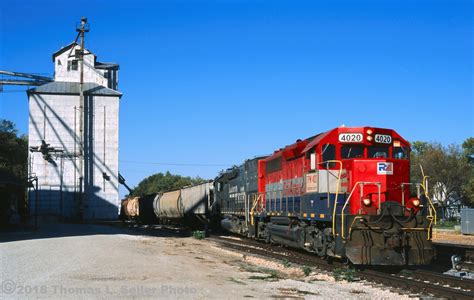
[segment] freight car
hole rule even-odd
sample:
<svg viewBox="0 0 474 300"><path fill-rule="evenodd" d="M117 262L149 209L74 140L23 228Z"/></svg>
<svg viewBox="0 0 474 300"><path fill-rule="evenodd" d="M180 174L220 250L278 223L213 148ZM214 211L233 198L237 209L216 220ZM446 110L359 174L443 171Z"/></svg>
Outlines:
<svg viewBox="0 0 474 300"><path fill-rule="evenodd" d="M214 197L213 192L213 186L212 182L208 182L202 184L186 187L180 189L159 194L154 198L153 209L156 217L162 223L185 223L189 225L203 224L207 228L211 219L211 209Z"/></svg>
<svg viewBox="0 0 474 300"><path fill-rule="evenodd" d="M130 197L125 199L121 201L120 218L121 220L125 221L127 220L136 222L142 224L153 224L157 223L157 219L154 213L153 209L153 205L156 194L145 195L147 196L137 197Z"/></svg>
<svg viewBox="0 0 474 300"><path fill-rule="evenodd" d="M227 230L259 239L304 249L323 257L338 257L359 265L421 265L430 263L435 254L431 240L432 228L436 212L428 196L426 176L421 183L410 183L409 143L393 130L370 127L339 127L295 143L278 150L268 157L246 161L243 165L226 171L215 179L216 203L222 216L221 225ZM417 191L413 197L410 191Z"/></svg>
<svg viewBox="0 0 474 300"><path fill-rule="evenodd" d="M211 221L213 216L217 216L216 212L212 215L211 208L214 201L213 186L211 181L206 183L184 187L180 189L139 197L130 197L122 200L120 214L121 220L127 220L136 222L140 224L172 224L183 224L195 226L200 225L207 227Z"/></svg>

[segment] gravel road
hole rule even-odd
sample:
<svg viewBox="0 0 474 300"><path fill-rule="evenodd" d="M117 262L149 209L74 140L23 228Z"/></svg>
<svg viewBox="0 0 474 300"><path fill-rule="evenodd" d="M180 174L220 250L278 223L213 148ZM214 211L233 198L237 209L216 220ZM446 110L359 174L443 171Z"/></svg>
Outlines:
<svg viewBox="0 0 474 300"><path fill-rule="evenodd" d="M401 295L362 283L352 283L336 282L328 276L320 276L316 274L305 278L302 273L275 263L252 259L247 256L220 249L210 241L198 240L173 232L156 230L154 234L145 234L125 228L82 224L43 224L38 232L31 233L0 233L0 254L1 262L0 299L36 298L71 299L152 299L156 298L173 299L191 299L292 298L328 298L399 299Z"/></svg>

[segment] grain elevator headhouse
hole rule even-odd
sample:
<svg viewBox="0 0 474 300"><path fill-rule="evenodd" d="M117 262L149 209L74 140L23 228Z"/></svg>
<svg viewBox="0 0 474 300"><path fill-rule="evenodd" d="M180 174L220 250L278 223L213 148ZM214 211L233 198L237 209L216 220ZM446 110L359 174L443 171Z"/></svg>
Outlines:
<svg viewBox="0 0 474 300"><path fill-rule="evenodd" d="M38 203L35 202L35 190L31 189L29 195L30 211L43 215L60 216L66 218L99 219L112 219L117 217L119 204L118 183L118 136L119 102L122 95L118 90L118 64L99 62L94 54L84 47L84 32L88 31L86 20L83 17L82 24L78 26L78 40L60 49L51 56L54 66L54 81L28 90L29 106L29 173L31 177L37 176L38 182Z"/></svg>

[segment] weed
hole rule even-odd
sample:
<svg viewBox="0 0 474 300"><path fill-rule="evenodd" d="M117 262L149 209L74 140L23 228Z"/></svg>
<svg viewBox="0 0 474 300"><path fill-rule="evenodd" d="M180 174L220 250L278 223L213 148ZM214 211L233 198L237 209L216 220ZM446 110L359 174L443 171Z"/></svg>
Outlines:
<svg viewBox="0 0 474 300"><path fill-rule="evenodd" d="M302 295L319 295L321 294L317 293L309 291L302 290L298 289L297 292Z"/></svg>
<svg viewBox="0 0 474 300"><path fill-rule="evenodd" d="M253 275L248 277L250 278L248 279L257 280L265 280L269 278L269 276Z"/></svg>
<svg viewBox="0 0 474 300"><path fill-rule="evenodd" d="M352 289L350 292L350 293L355 294L365 294L365 292L361 290Z"/></svg>
<svg viewBox="0 0 474 300"><path fill-rule="evenodd" d="M356 280L357 278L355 269L351 269L337 268L333 273L333 275L336 281L346 280L347 281L351 282Z"/></svg>
<svg viewBox="0 0 474 300"><path fill-rule="evenodd" d="M193 233L193 237L200 240L205 238L205 232L203 231L194 231Z"/></svg>
<svg viewBox="0 0 474 300"><path fill-rule="evenodd" d="M303 272L305 276L311 275L310 274L312 271L311 267L307 266L303 266L302 269Z"/></svg>
<svg viewBox="0 0 474 300"><path fill-rule="evenodd" d="M282 260L282 265L286 268L290 267L291 266L291 262L289 260L285 259Z"/></svg>
<svg viewBox="0 0 474 300"><path fill-rule="evenodd" d="M278 278L278 274L276 270L271 270L269 274L269 278L276 279Z"/></svg>
<svg viewBox="0 0 474 300"><path fill-rule="evenodd" d="M248 278L250 279L264 280L275 281L279 279L278 273L276 270L262 267L248 265L244 265L243 264L242 269L248 272L259 273L263 273L266 275L253 275Z"/></svg>
<svg viewBox="0 0 474 300"><path fill-rule="evenodd" d="M246 283L236 279L232 277L229 277L228 280L235 283L242 285L247 285Z"/></svg>

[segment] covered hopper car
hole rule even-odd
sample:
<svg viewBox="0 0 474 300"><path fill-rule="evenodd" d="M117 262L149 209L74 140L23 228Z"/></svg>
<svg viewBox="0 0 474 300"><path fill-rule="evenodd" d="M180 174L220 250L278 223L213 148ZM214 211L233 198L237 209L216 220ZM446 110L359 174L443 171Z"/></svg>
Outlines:
<svg viewBox="0 0 474 300"><path fill-rule="evenodd" d="M211 218L211 213L210 209L214 199L212 181L206 183L184 187L180 189L171 191L139 197L132 197L122 200L120 216L122 220L132 220L142 224L154 224L185 223L188 225L209 225Z"/></svg>
<svg viewBox="0 0 474 300"><path fill-rule="evenodd" d="M180 222L208 224L210 219L210 210L213 200L213 185L210 181L202 184L186 187L180 189L159 194L155 197L153 205L155 215L161 222Z"/></svg>

